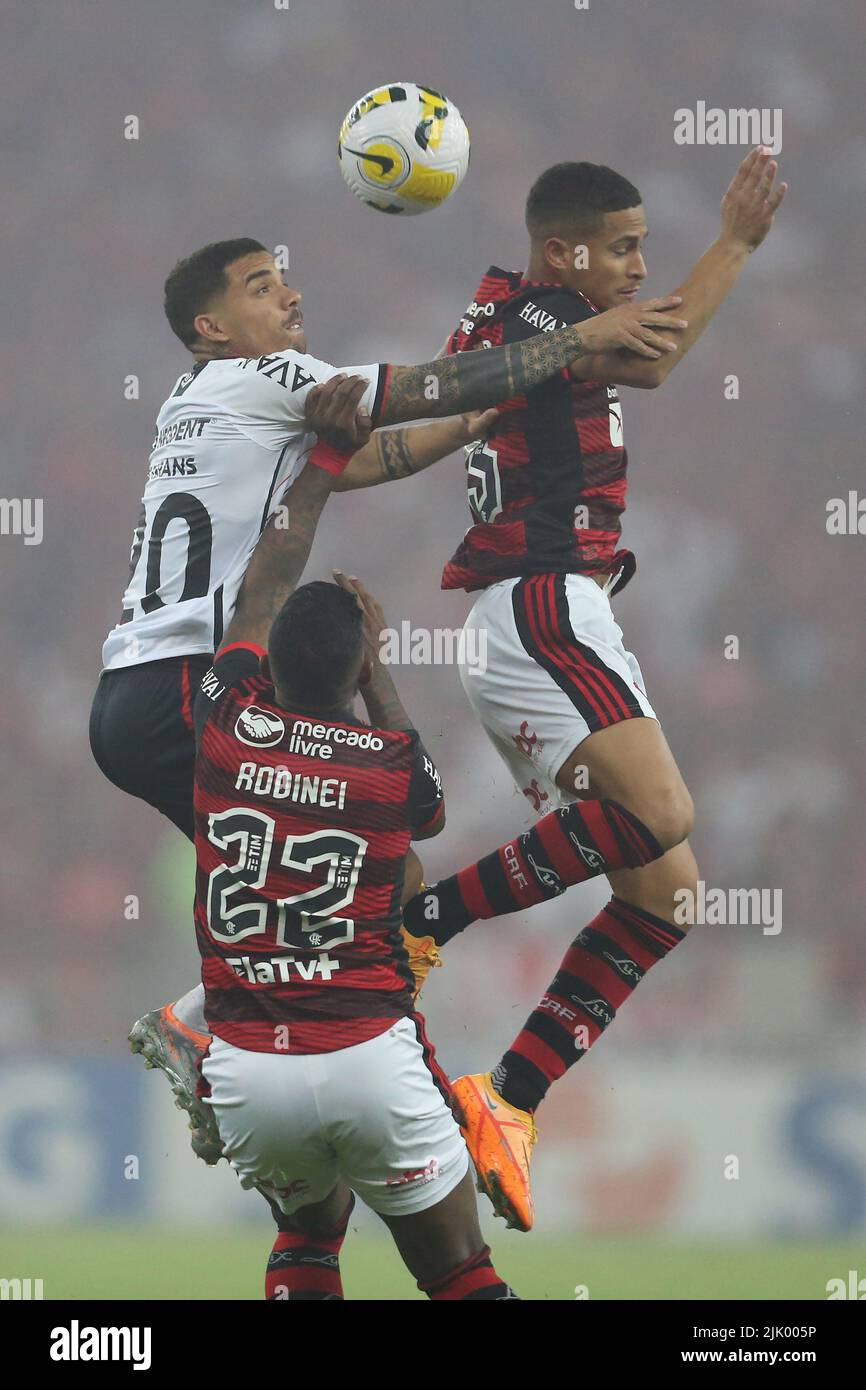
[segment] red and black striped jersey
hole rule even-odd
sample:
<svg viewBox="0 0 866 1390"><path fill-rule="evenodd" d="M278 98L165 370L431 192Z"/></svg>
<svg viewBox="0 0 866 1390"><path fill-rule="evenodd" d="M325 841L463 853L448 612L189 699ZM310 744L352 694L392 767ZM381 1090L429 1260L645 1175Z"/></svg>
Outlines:
<svg viewBox="0 0 866 1390"><path fill-rule="evenodd" d="M371 1039L412 1010L412 976L400 934L400 904L406 855L412 835L428 829L444 812L439 778L415 731L393 732L354 723L295 713L276 704L274 689L261 675L238 679L238 656L245 656L249 672L249 649L226 649L205 677L195 710L200 731L194 794L197 871L195 918L205 992L205 1014L212 1033L244 1050L320 1054Z"/></svg>
<svg viewBox="0 0 866 1390"><path fill-rule="evenodd" d="M549 381L499 406L500 415L490 438L466 449L469 505L474 522L443 572L442 587L475 590L503 579L545 573L608 574L623 569L617 588L625 586L636 564L630 551L617 549L627 489L627 455L622 442L622 412L616 387L593 381L573 381L565 369ZM505 345L584 321L598 311L585 297L561 286L528 281L521 274L490 267L447 346L448 353Z"/></svg>

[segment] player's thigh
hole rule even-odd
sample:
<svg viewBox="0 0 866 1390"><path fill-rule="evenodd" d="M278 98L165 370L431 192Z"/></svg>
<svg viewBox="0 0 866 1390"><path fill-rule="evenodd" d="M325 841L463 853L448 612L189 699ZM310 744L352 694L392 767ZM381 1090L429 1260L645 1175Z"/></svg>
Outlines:
<svg viewBox="0 0 866 1390"><path fill-rule="evenodd" d="M317 1099L328 1139L337 1155L340 1175L365 1203L382 1216L400 1216L423 1210L444 1199L462 1180L470 1165L467 1150L450 1108L448 1082L436 1064L419 1015L402 1018L372 1040L331 1054L328 1083Z"/></svg>
<svg viewBox="0 0 866 1390"><path fill-rule="evenodd" d="M399 1216L379 1213L391 1232L402 1259L415 1279L425 1283L436 1281L479 1253L485 1244L479 1223L475 1185L472 1175L469 1171L450 1193L437 1203L422 1210Z"/></svg>
<svg viewBox="0 0 866 1390"><path fill-rule="evenodd" d="M546 575L492 586L476 603L466 622L474 640L464 642L464 650L484 653L484 662L461 660L460 678L475 713L508 765L517 785L539 814L582 793L570 781L565 783L558 777L576 748L599 731L623 724L655 722L637 659L623 648L621 631L615 621L607 597L591 579L577 575Z"/></svg>
<svg viewBox="0 0 866 1390"><path fill-rule="evenodd" d="M329 1198L339 1180L336 1156L324 1134L316 1103L316 1088L325 1082L322 1057L242 1050L214 1036L201 1067L226 1157L245 1188L256 1187L286 1215Z"/></svg>
<svg viewBox="0 0 866 1390"><path fill-rule="evenodd" d="M178 658L109 671L102 676L93 701L90 722L90 743L94 758L104 775L117 787L155 807L189 837L193 837L193 785L195 754L192 709L195 693L210 660L206 656Z"/></svg>
<svg viewBox="0 0 866 1390"><path fill-rule="evenodd" d="M635 718L595 731L576 745L557 772L556 781L561 791L585 798L608 798L620 802L641 819L663 845L674 847L689 834L693 825L694 809L691 797L662 730L654 718Z"/></svg>

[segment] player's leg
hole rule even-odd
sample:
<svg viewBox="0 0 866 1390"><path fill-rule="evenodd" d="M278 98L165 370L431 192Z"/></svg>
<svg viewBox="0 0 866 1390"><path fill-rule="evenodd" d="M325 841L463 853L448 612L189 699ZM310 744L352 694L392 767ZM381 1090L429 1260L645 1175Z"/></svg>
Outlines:
<svg viewBox="0 0 866 1390"><path fill-rule="evenodd" d="M468 1171L455 1189L434 1205L400 1216L379 1213L391 1232L402 1259L422 1290L433 1301L496 1301L519 1297L498 1275L491 1262L489 1247L485 1244L479 1223L475 1185Z"/></svg>
<svg viewBox="0 0 866 1390"><path fill-rule="evenodd" d="M401 1019L371 1041L333 1053L327 1061L327 1084L319 1091L318 1104L344 1180L389 1226L405 1263L428 1296L436 1300L474 1300L516 1297L494 1270L481 1232L467 1150L451 1111L449 1083L437 1064L420 1014Z"/></svg>
<svg viewBox="0 0 866 1390"><path fill-rule="evenodd" d="M637 661L624 648L605 593L592 581L578 576L542 576L488 590L469 617L486 635L487 669L460 672L471 704L513 773L517 785L540 812L562 799L573 803L542 818L533 830L454 878L433 905L448 932L474 918L518 909L557 895L568 885L599 873L629 874L631 882L656 870L654 903L688 882L695 865L682 845L691 827L692 803L654 717ZM649 907L617 898L573 943L551 987L493 1073L461 1078L454 1087L472 1157L497 1210L516 1226L528 1230L533 1218L527 1167L536 1135L532 1114L552 1080L585 1053L649 967L682 938L682 932ZM422 894L429 908L441 884ZM599 828L617 843L612 853ZM418 905L406 908L410 925Z"/></svg>
<svg viewBox="0 0 866 1390"><path fill-rule="evenodd" d="M340 1253L355 1200L354 1195L345 1184L339 1182L323 1201L301 1207L290 1216L285 1214L274 1200L269 1198L278 1232L267 1263L265 1282L265 1298L270 1301L335 1301L344 1299L339 1262Z"/></svg>
<svg viewBox="0 0 866 1390"><path fill-rule="evenodd" d="M208 1089L226 1156L244 1188L256 1188L267 1200L279 1230L267 1265L265 1297L269 1299L335 1300L343 1297L338 1258L355 1198L340 1179L334 1150L323 1130L318 1103L330 1069L329 1054L314 1056L247 1051L215 1037L202 1064L202 1080Z"/></svg>
<svg viewBox="0 0 866 1390"><path fill-rule="evenodd" d="M104 672L94 697L90 722L90 745L97 764L113 785L160 810L191 841L194 833L193 810L193 784L195 748L192 718L192 702L210 660L205 656L163 660ZM165 1073L179 1106L188 1113L193 1134L192 1147L209 1164L219 1161L220 1147L210 1111L196 1096L199 1062L210 1041L203 1010L204 991L200 982L175 1002L149 1012L136 1021L130 1033L130 1048L144 1057L146 1065Z"/></svg>
<svg viewBox="0 0 866 1390"><path fill-rule="evenodd" d="M522 1112L534 1113L553 1081L557 1080L595 1044L651 967L660 961L682 940L688 928L677 909L678 894L696 890L697 866L686 838L693 824L693 803L666 741L655 720L644 718L616 724L592 734L573 751L558 773L557 784L567 795L577 784L630 809L667 850L661 857L639 868L605 868L614 896L571 943L547 991L493 1072L491 1085L508 1104Z"/></svg>

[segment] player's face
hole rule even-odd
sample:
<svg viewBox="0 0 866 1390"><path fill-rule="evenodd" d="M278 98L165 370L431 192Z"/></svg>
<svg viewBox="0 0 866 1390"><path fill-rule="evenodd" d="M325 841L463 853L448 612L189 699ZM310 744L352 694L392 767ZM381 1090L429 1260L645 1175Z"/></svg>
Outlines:
<svg viewBox="0 0 866 1390"><path fill-rule="evenodd" d="M226 267L227 288L210 307L207 317L216 325L225 339L220 348L229 355L256 357L289 349L306 351L306 342L300 305L301 294L286 284L271 255L266 252L252 252Z"/></svg>
<svg viewBox="0 0 866 1390"><path fill-rule="evenodd" d="M600 310L604 311L630 301L636 296L647 273L642 251L647 229L643 206L606 213L601 228L596 232L584 235L585 256L578 256L577 249L571 259L571 277L565 283L588 297ZM573 267L575 259L580 268Z"/></svg>

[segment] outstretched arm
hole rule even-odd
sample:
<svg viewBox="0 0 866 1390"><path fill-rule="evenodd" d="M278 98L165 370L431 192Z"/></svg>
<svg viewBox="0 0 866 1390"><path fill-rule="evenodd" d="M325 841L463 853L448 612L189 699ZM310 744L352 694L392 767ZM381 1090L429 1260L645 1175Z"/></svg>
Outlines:
<svg viewBox="0 0 866 1390"><path fill-rule="evenodd" d="M722 201L722 226L719 236L698 261L675 294L681 298L680 311L688 326L675 332L677 350L651 362L628 351L619 351L591 359L587 356L574 364L571 374L577 378L650 388L660 385L701 335L737 281L750 255L762 242L772 227L774 216L787 191L786 183L773 188L778 167L769 150L759 146L743 159Z"/></svg>
<svg viewBox="0 0 866 1390"><path fill-rule="evenodd" d="M653 360L676 348L657 335L654 328L683 327L682 320L672 319L662 311L677 306L678 298L669 296L640 304L619 306L587 321L550 333L540 333L523 341L501 347L456 354L411 367L389 366L387 389L377 423L382 426L425 417L439 418L472 410L482 410L521 395L549 379L584 355L611 352L624 347Z"/></svg>
<svg viewBox="0 0 866 1390"><path fill-rule="evenodd" d="M409 428L386 429L375 432L368 443L354 455L344 472L334 480L333 490L341 492L363 488L412 476L469 443L485 437L498 415L496 409L483 412L468 412L463 415Z"/></svg>

